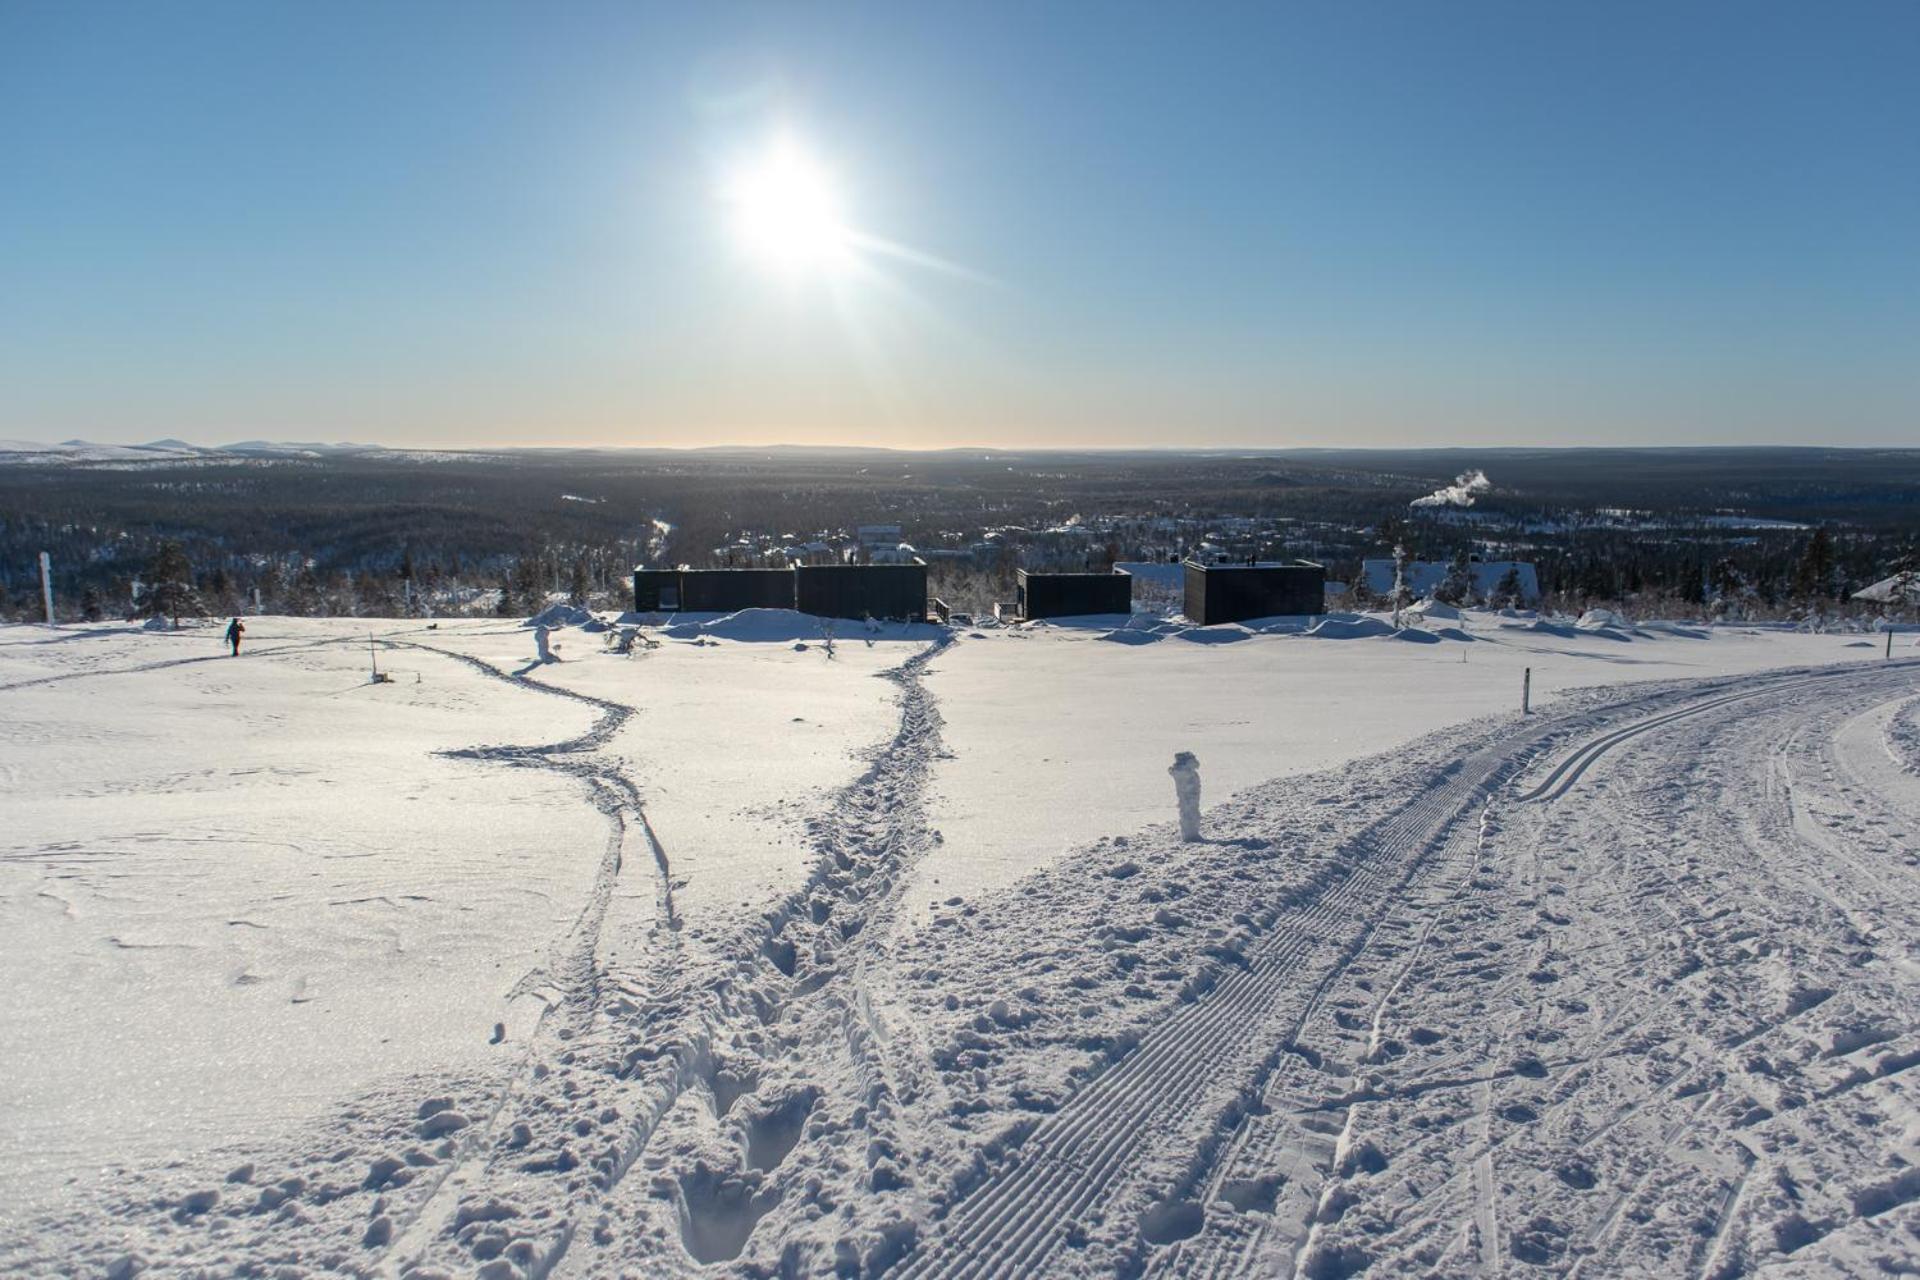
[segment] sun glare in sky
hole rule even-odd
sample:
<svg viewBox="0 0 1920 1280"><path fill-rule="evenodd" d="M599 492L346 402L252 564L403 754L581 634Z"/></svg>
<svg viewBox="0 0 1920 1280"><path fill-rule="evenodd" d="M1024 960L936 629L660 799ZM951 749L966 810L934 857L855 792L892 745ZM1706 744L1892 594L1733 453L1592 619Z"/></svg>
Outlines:
<svg viewBox="0 0 1920 1280"><path fill-rule="evenodd" d="M839 190L833 175L804 145L790 135L781 135L760 155L736 172L723 190L734 236L740 247L758 262L786 275L836 274L853 261L855 237L845 221Z"/></svg>

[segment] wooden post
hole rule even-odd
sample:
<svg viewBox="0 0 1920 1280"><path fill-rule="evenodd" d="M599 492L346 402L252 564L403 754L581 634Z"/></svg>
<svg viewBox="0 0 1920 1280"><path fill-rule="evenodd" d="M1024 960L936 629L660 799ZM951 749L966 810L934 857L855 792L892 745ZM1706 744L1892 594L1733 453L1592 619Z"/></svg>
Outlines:
<svg viewBox="0 0 1920 1280"><path fill-rule="evenodd" d="M1889 623L1886 639L1885 659L1890 660L1893 643L1893 635L1892 624ZM51 621L51 607L49 603L49 621Z"/></svg>
<svg viewBox="0 0 1920 1280"><path fill-rule="evenodd" d="M1530 714L1530 697L1531 667L1524 669L1523 682L1522 709L1523 715Z"/></svg>

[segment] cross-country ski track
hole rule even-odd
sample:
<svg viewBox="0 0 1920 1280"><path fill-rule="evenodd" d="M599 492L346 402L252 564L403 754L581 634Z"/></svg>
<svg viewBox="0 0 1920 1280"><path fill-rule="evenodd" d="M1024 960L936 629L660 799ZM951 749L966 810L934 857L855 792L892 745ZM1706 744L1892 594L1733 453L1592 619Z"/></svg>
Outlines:
<svg viewBox="0 0 1920 1280"><path fill-rule="evenodd" d="M1006 891L907 910L917 867L946 841L931 817L946 748L938 672L967 641L941 638L879 674L893 685L894 726L852 781L812 803L805 874L754 910L693 930L675 901L678 872L615 738L646 731L647 707L514 670L413 629L389 629L378 644L587 709L590 728L551 743L474 745L444 754L495 770L535 769L571 780L605 819L608 839L578 916L516 990L544 1009L499 1078L361 1106L323 1134L330 1149L258 1159L218 1197L157 1173L101 1206L0 1230L0 1269L9 1274L466 1276L819 1275L924 1277L1493 1275L1846 1275L1920 1268L1920 858L1920 765L1901 744L1920 694L1920 662L1905 660L1624 686L1568 697L1548 713L1478 721L1328 772L1259 784L1208 810L1207 841L1184 846L1169 823L1082 847Z"/></svg>

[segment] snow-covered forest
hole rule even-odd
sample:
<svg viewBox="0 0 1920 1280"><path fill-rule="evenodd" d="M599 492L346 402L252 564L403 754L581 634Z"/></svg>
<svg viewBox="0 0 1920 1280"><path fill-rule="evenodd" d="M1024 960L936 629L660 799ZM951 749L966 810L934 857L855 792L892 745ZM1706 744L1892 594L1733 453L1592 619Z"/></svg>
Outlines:
<svg viewBox="0 0 1920 1280"><path fill-rule="evenodd" d="M1850 613L1850 594L1914 563L1920 454L1803 449L1341 452L1255 455L900 453L873 450L533 451L490 453L252 447L238 452L0 446L0 618L40 618L39 551L52 553L56 610L62 619L118 619L150 610L155 558L176 542L200 604L210 615L252 610L309 617L526 616L552 598L622 608L634 565L785 564L786 558L865 555L860 526L891 526L928 562L935 594L969 613L1012 601L1014 568L1083 568L1193 554L1316 559L1338 584L1359 582L1361 565L1403 543L1416 560L1517 559L1536 564L1549 606L1576 614L1596 605L1656 616L1709 611L1741 618L1782 619Z"/></svg>

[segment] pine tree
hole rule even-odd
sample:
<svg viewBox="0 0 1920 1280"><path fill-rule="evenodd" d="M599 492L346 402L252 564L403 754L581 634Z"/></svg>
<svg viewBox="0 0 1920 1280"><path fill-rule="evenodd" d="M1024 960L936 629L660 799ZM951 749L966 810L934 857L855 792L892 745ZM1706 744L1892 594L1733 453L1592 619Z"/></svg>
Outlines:
<svg viewBox="0 0 1920 1280"><path fill-rule="evenodd" d="M316 568L310 563L304 565L295 577L286 604L287 611L295 616L314 616L323 612L324 607L322 587Z"/></svg>
<svg viewBox="0 0 1920 1280"><path fill-rule="evenodd" d="M1823 526L1813 531L1794 570L1794 587L1797 594L1818 600L1831 593L1835 559L1831 537Z"/></svg>
<svg viewBox="0 0 1920 1280"><path fill-rule="evenodd" d="M179 541L167 540L162 542L146 569L147 590L144 611L148 616L170 618L177 628L181 614L189 613L204 616L206 611L193 585L191 566Z"/></svg>
<svg viewBox="0 0 1920 1280"><path fill-rule="evenodd" d="M544 584L548 579L540 562L533 557L523 557L513 565L511 584L514 600L520 612L527 614L539 613L546 605L546 588Z"/></svg>

